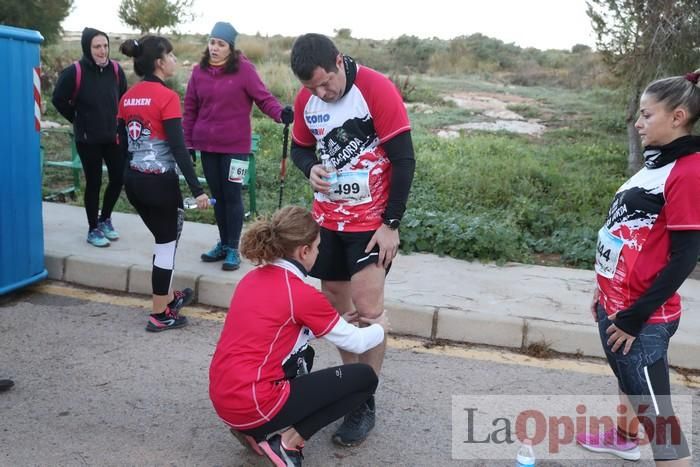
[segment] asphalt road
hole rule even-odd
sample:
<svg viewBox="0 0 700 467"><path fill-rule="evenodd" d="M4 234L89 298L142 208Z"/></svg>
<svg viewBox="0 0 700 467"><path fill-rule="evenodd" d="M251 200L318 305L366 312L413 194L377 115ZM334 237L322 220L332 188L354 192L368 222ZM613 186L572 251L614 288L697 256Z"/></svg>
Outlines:
<svg viewBox="0 0 700 467"><path fill-rule="evenodd" d="M233 466L266 465L246 452L235 442L214 412L207 397L208 367L223 321L221 310L189 309L190 327L154 335L144 331L149 302L146 298L106 294L53 283L0 298L0 377L13 377L16 387L0 396L0 466L111 466L132 465L165 466ZM473 403L480 404L472 424L471 441L482 441L500 424L482 413L509 415L510 406L520 409L527 403L546 408L594 395L615 395L616 388L612 375L602 361L557 359L539 360L498 349L481 347L431 346L422 341L392 337L377 398L378 420L373 434L362 446L350 449L336 448L330 441L333 425L316 434L306 445L304 466L455 466L459 465L514 466L518 443L465 443L469 434L455 428ZM626 463L609 456L593 456L568 443L555 458L549 458L547 443L535 447L539 466L578 465L653 465L650 461ZM674 393L692 402L692 437L697 460L700 383L674 384ZM325 342L318 342L315 369L340 363L336 351ZM605 396L613 408L615 396ZM676 374L674 382L684 381ZM642 454L649 460L648 448Z"/></svg>

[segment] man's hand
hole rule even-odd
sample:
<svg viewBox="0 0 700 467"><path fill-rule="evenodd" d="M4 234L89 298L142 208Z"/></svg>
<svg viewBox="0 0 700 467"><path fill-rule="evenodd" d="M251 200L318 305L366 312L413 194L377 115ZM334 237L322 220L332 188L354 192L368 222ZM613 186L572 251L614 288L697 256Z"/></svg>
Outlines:
<svg viewBox="0 0 700 467"><path fill-rule="evenodd" d="M343 314L341 316L344 320L351 324L358 325L359 323L359 318L360 320L359 313L354 308L353 310Z"/></svg>
<svg viewBox="0 0 700 467"><path fill-rule="evenodd" d="M390 328L390 324L388 318L387 312L385 309L378 317L374 318L360 317L360 321L365 324L369 325L374 324L379 324L384 330L385 334L389 332Z"/></svg>
<svg viewBox="0 0 700 467"><path fill-rule="evenodd" d="M370 253L376 244L379 246L379 252L378 265L387 268L397 254L400 241L398 229L394 230L390 229L387 225L382 224L369 241L364 253Z"/></svg>
<svg viewBox="0 0 700 467"><path fill-rule="evenodd" d="M318 192L326 194L326 195L330 193L331 184L323 178L328 176L328 174L323 168L321 164L317 164L312 167L309 176L309 180L313 189Z"/></svg>
<svg viewBox="0 0 700 467"><path fill-rule="evenodd" d="M611 324L607 329L606 332L609 336L607 343L608 345L612 344L611 351L616 352L620 347L624 345L623 350L623 355L627 355L629 352L636 337L630 335L620 329L615 324ZM614 321L618 313L609 316L610 321Z"/></svg>
<svg viewBox="0 0 700 467"><path fill-rule="evenodd" d="M280 119L283 124L288 125L292 123L293 123L294 117L294 112L291 106L287 106L282 110Z"/></svg>

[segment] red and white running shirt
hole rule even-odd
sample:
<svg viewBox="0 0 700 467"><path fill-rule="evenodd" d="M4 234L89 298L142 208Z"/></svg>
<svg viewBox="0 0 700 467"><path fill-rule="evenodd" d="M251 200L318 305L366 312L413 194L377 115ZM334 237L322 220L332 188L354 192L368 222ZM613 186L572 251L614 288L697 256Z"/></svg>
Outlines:
<svg viewBox="0 0 700 467"><path fill-rule="evenodd" d="M221 418L234 428L246 430L257 427L272 419L286 402L290 392L289 381L285 380L282 366L288 357L307 344L311 338L324 336L331 331L341 318L322 293L302 280L297 269L288 262L282 261L259 267L248 273L236 287L222 333L210 366L210 396L215 409Z"/></svg>
<svg viewBox="0 0 700 467"><path fill-rule="evenodd" d="M163 122L170 119L181 118L182 114L178 94L160 82L144 80L133 86L123 95L119 105L118 119L124 120L128 137L128 149L132 156L130 164L132 168L144 172L150 172L163 173L176 168L176 163L165 133Z"/></svg>
<svg viewBox="0 0 700 467"><path fill-rule="evenodd" d="M316 192L313 206L313 215L322 227L332 230L357 232L376 230L382 223L382 216L387 205L391 174L391 164L381 144L401 133L410 130L409 119L401 97L394 84L385 76L372 69L358 65L356 78L350 90L337 102L327 103L315 96L306 88L301 90L295 99L295 118L292 135L296 144L306 147L315 146L319 153L327 153L338 172L338 181L335 192L328 196Z"/></svg>
<svg viewBox="0 0 700 467"><path fill-rule="evenodd" d="M632 177L617 191L604 226L599 230L595 267L600 295L600 302L608 315L624 310L633 304L650 286L668 262L670 255L670 231L700 230L700 152L682 158L658 168L650 169L645 167ZM662 323L674 321L680 318L681 310L680 296L676 293L651 315L648 323Z"/></svg>

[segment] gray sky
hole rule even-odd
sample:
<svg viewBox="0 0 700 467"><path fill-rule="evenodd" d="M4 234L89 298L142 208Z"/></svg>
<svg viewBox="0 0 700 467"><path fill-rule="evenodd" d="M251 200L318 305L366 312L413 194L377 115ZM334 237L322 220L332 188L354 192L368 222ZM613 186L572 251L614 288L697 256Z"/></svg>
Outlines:
<svg viewBox="0 0 700 467"><path fill-rule="evenodd" d="M316 32L332 35L336 29L349 28L355 38L389 39L405 34L424 38L433 37L448 39L458 36L479 33L524 47L569 49L576 44L595 45L590 21L585 13L585 0L431 0L416 3L421 7L406 8L408 1L382 0L362 0L317 2L286 0L257 0L250 2L228 2L224 0L194 0L194 9L197 15L193 22L179 26L181 32L208 33L216 21L229 21L241 34L253 34L294 36L308 32ZM66 31L79 31L86 25L110 32L130 32L119 20L117 13L120 0L75 0L73 11L61 25ZM348 5L345 11L341 11L341 5Z"/></svg>

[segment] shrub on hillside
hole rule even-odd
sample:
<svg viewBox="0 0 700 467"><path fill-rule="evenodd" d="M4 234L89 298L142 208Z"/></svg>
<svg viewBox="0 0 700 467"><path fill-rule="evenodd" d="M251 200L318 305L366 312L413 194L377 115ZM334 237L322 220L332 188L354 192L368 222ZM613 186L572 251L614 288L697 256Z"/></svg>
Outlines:
<svg viewBox="0 0 700 467"><path fill-rule="evenodd" d="M420 39L415 36L402 35L398 38L389 41L387 45L392 61L392 68L403 73L423 73L428 70L430 63L430 58L437 50L436 40L426 39Z"/></svg>

